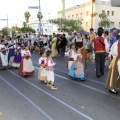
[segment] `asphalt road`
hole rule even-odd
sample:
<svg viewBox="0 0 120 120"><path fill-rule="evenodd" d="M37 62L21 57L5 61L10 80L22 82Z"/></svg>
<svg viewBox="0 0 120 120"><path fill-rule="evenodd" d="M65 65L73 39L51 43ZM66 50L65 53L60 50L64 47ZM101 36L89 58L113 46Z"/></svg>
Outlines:
<svg viewBox="0 0 120 120"><path fill-rule="evenodd" d="M88 62L88 69L85 71L87 75L85 80L87 81L83 82L79 80L71 80L71 78L67 75L66 62L67 58L55 58L54 61L58 63L55 67L55 85L57 86L58 90L52 90L44 85L37 79L38 73L38 60L40 56L37 54L32 54L32 59L35 69L35 73L33 76L29 77L20 77L18 74L18 70L14 69L8 69L4 71L0 71L0 120L120 120L120 91L119 89L119 94L115 95L109 93L107 89L105 89L105 83L108 69L106 65L105 72L105 76L104 76L99 79L95 78L94 62Z"/></svg>

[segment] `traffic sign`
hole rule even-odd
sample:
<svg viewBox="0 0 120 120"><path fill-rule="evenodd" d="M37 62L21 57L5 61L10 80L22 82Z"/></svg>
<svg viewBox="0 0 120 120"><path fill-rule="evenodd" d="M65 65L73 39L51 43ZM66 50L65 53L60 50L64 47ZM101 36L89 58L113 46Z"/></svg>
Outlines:
<svg viewBox="0 0 120 120"><path fill-rule="evenodd" d="M39 9L39 6L28 6L28 9Z"/></svg>

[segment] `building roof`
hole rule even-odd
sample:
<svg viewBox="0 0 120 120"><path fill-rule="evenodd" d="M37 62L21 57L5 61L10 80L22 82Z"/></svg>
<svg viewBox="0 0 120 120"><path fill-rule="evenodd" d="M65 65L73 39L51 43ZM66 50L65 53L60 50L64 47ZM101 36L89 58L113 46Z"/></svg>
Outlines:
<svg viewBox="0 0 120 120"><path fill-rule="evenodd" d="M81 7L79 8L83 7L88 6L92 4L92 2L89 2L82 4L72 7L69 8L64 11L70 11L75 9L79 9L77 8ZM96 0L96 3L94 4L105 5L110 5L110 1L98 0L99 1ZM58 11L58 15L59 14L63 11L61 10L62 11ZM114 1L115 0L113 0L113 1Z"/></svg>

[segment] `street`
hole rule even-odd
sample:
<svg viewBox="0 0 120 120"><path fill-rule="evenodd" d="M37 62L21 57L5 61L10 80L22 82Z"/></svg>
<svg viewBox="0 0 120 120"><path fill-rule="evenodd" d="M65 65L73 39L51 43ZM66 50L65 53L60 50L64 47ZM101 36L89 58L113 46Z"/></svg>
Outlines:
<svg viewBox="0 0 120 120"><path fill-rule="evenodd" d="M35 73L33 76L29 77L22 77L18 75L18 70L14 69L8 69L4 71L0 71L0 120L120 120L120 91L118 88L119 94L115 95L110 93L106 88L105 90L105 84L108 70L108 66L106 66L105 71L105 75L98 79L96 78L95 73L95 68L94 61L90 62L88 62L88 68L89 69L85 70L86 76L86 80L85 82L78 80L73 80L67 75L67 71L66 64L67 58L54 58L54 61L57 63L55 67L55 84L58 89L56 90L52 90L43 83L42 83L37 79L38 75L38 70L39 68L38 63L39 55L34 53L33 55L32 53L32 58L33 64L35 68Z"/></svg>

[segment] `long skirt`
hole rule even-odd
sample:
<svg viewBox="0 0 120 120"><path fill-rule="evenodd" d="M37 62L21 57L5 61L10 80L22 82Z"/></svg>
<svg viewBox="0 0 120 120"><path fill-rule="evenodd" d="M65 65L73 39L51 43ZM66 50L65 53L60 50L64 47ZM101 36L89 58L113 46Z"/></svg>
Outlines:
<svg viewBox="0 0 120 120"><path fill-rule="evenodd" d="M72 58L70 58L69 60L68 58L67 66L68 70L70 70L73 63L74 62Z"/></svg>
<svg viewBox="0 0 120 120"><path fill-rule="evenodd" d="M17 55L15 55L12 66L18 68L19 68L20 64L22 60L21 54Z"/></svg>
<svg viewBox="0 0 120 120"><path fill-rule="evenodd" d="M57 56L56 46L52 46L52 56L55 57Z"/></svg>
<svg viewBox="0 0 120 120"><path fill-rule="evenodd" d="M119 62L117 58L113 58L109 66L109 71L107 76L106 87L107 89L111 89L120 88L120 81L119 76L118 69L120 66L118 66Z"/></svg>
<svg viewBox="0 0 120 120"><path fill-rule="evenodd" d="M2 63L3 68L4 67L8 66L8 55L6 54L5 56L4 54L0 52L1 59Z"/></svg>
<svg viewBox="0 0 120 120"><path fill-rule="evenodd" d="M72 65L68 73L69 76L77 78L85 78L84 71L84 67L82 63L81 62L77 62L76 65L77 67L75 71L74 66L74 62Z"/></svg>
<svg viewBox="0 0 120 120"><path fill-rule="evenodd" d="M19 75L24 76L30 76L34 74L34 68L32 62L30 58L28 59L24 58L21 62L20 64L19 71Z"/></svg>
<svg viewBox="0 0 120 120"><path fill-rule="evenodd" d="M54 78L55 80L54 75L54 71L47 71L47 81L55 83L54 82Z"/></svg>
<svg viewBox="0 0 120 120"><path fill-rule="evenodd" d="M12 50L9 50L8 59L8 65L11 66L12 66L12 65L14 58L14 54L15 56L14 51L14 49L10 49Z"/></svg>
<svg viewBox="0 0 120 120"><path fill-rule="evenodd" d="M46 69L41 66L39 69L38 76L38 80L44 81L47 80L47 73Z"/></svg>

